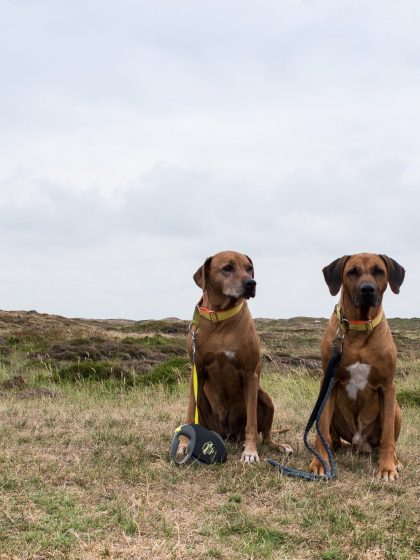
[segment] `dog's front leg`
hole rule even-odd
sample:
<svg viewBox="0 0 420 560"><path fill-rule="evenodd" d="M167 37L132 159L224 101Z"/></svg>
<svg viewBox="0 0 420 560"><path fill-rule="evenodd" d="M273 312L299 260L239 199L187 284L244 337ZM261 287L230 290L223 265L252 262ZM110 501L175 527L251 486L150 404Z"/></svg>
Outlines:
<svg viewBox="0 0 420 560"><path fill-rule="evenodd" d="M385 480L393 481L398 478L397 466L395 459L395 405L396 393L394 383L391 383L379 392L379 398L381 419L382 431L380 443L380 454L378 471L377 476Z"/></svg>
<svg viewBox="0 0 420 560"><path fill-rule="evenodd" d="M241 457L241 461L245 463L250 463L259 462L256 444L257 438L257 403L259 379L257 373L255 372L251 374L245 374L244 379L244 395L246 411L246 416L245 439L244 450Z"/></svg>

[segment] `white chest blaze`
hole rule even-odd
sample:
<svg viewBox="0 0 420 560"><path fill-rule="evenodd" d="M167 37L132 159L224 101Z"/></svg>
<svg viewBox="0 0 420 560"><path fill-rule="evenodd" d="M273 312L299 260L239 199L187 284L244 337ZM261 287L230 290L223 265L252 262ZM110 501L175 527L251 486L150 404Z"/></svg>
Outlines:
<svg viewBox="0 0 420 560"><path fill-rule="evenodd" d="M228 359L233 360L235 357L235 353L236 352L227 350L223 352Z"/></svg>
<svg viewBox="0 0 420 560"><path fill-rule="evenodd" d="M367 383L370 370L370 365L357 362L347 367L347 370L350 374L350 378L346 388L349 397L355 400L357 396L358 391L364 389Z"/></svg>

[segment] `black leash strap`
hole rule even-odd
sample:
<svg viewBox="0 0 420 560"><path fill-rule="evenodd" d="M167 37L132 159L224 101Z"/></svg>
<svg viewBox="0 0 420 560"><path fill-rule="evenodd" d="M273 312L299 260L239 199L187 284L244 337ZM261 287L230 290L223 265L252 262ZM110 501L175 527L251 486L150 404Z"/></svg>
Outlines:
<svg viewBox="0 0 420 560"><path fill-rule="evenodd" d="M325 373L318 398L309 419L304 432L303 440L306 448L320 461L324 468L324 475L318 475L305 471L291 468L281 464L271 459L267 460L269 464L279 469L283 474L311 481L328 480L333 480L336 476L336 463L331 449L319 427L319 420L330 395L335 379L335 375L339 365L343 351L344 337L342 336L333 341L332 348L332 354ZM326 451L330 465L324 459L308 442L308 433L315 422L317 432ZM339 340L340 347L337 351L336 344Z"/></svg>

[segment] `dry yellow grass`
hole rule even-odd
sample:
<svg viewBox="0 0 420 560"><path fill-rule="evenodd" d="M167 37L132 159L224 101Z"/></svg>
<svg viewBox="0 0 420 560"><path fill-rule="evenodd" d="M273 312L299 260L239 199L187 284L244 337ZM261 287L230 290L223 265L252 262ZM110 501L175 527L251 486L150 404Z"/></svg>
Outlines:
<svg viewBox="0 0 420 560"><path fill-rule="evenodd" d="M8 559L123 559L303 559L337 560L354 559L413 559L419 557L418 523L419 409L414 396L419 392L419 361L407 355L399 365L398 392L407 396L403 406L403 426L398 448L404 469L398 483L382 483L375 478L376 458L343 451L337 455L338 480L328 483L311 483L284 477L263 460L269 457L283 460L278 453L262 448L260 465L243 466L240 462L241 448L228 443L229 462L221 466L207 467L193 465L178 467L169 460L169 446L174 428L183 421L186 406L187 384L184 380L170 390L163 386L126 388L116 383L85 382L53 384L47 374L39 375L39 369L24 368L25 355L12 353L3 361L2 378L21 372L35 389L41 382L58 392L55 397L22 398L21 390L3 392L0 404L0 559ZM275 429L289 424L291 431L280 437L295 447L295 455L286 461L299 468L306 468L310 459L301 442L301 433L317 393L319 379L303 366L279 366L274 362L266 362L263 383L273 397L276 405ZM268 340L264 350L275 356L274 339ZM315 351L310 345L302 354L307 356Z"/></svg>

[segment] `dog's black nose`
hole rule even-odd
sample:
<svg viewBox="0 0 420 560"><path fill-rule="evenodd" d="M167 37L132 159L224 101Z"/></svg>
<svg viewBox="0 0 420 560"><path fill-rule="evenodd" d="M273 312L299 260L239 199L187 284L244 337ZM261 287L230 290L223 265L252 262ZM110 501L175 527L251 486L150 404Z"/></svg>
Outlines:
<svg viewBox="0 0 420 560"><path fill-rule="evenodd" d="M360 287L360 303L363 304L373 305L376 306L377 300L377 292L376 288L373 284L369 283L363 283Z"/></svg>
<svg viewBox="0 0 420 560"><path fill-rule="evenodd" d="M246 280L244 284L246 290L252 290L254 289L256 285L256 281L254 279L250 278L251 279Z"/></svg>
<svg viewBox="0 0 420 560"><path fill-rule="evenodd" d="M376 292L376 289L374 285L369 283L365 283L360 286L360 294L364 297L371 297L375 296Z"/></svg>

